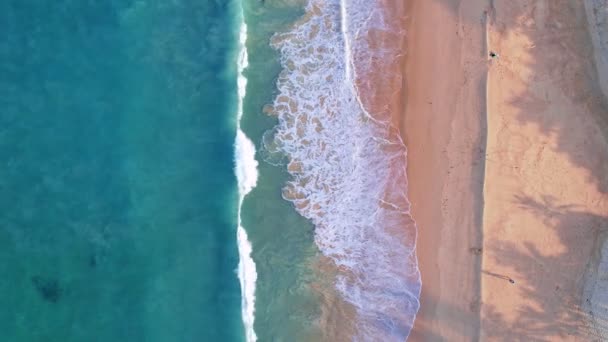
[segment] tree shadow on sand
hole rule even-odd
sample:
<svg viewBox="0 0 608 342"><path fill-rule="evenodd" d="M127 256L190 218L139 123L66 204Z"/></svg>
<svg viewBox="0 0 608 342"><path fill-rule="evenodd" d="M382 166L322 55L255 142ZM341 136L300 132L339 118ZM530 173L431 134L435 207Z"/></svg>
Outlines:
<svg viewBox="0 0 608 342"><path fill-rule="evenodd" d="M505 72L520 73L519 77L526 79L527 89L508 98L508 103L518 109L517 119L523 124L534 124L547 140L547 146L556 152L567 156L572 164L585 169L587 173L586 180L596 185L599 192L608 194L608 156L606 152L608 137L608 103L599 85L598 72L594 63L593 48L589 34L584 7L582 1L561 0L543 0L532 6L526 5L529 1L514 0L509 2L503 1L495 1L498 13L504 13L493 24L493 29L499 37L507 39L511 36L520 36L527 44L525 49L512 56L508 50L499 51L501 60L495 61L504 66L498 73Z"/></svg>
<svg viewBox="0 0 608 342"><path fill-rule="evenodd" d="M544 254L533 244L529 242L516 243L497 241L486 242L491 257L498 264L511 270L509 277L526 280L515 284L520 297L529 299L528 303L518 309L517 316L507 324L505 317L490 307L485 309L486 315L483 323L487 328L488 338L523 337L528 341L548 341L549 336L558 336L564 339L571 335L586 338L590 341L600 340L600 335L587 324L589 318L593 315L602 333L608 332L608 321L604 318L594 315L584 303L588 300L580 291L588 268L598 267L592 263L582 264L581 260L594 260L592 248L582 249L591 246L598 235L608 231L608 217L592 214L579 207L570 205L558 205L553 197L545 196L539 201L523 195L513 199L520 207L536 217L542 218L546 226L551 227L561 243L561 251L556 254Z"/></svg>
<svg viewBox="0 0 608 342"><path fill-rule="evenodd" d="M511 127L499 120L498 142L503 134L508 151L487 151L489 160L496 159L501 167L522 168L513 175L534 173L535 164L540 166L544 177L520 177L522 192L513 199L523 216L542 221L543 225L534 225L528 229L547 229L546 236L539 230L534 241L528 240L517 241L485 240L484 247L494 263L511 272L510 278L526 280L515 284L518 297L528 301L518 309L514 317L503 317L495 308L484 306L482 321L487 337L493 339L523 339L529 341L547 341L555 338L564 339L575 336L590 341L601 340L608 331L608 323L604 317L594 313L582 291L587 275L596 271L598 259L596 253L608 228L608 216L600 215L608 190L608 108L606 99L600 89L582 1L558 0L526 1L492 0L497 16L490 20L494 36L500 59L491 61L496 69L491 71L499 83L503 74L515 79L512 91L504 94L506 103L516 110L516 123ZM575 201L586 205L573 205L567 197L568 191L574 190L572 184L591 184L579 190L590 192ZM539 137L520 136L518 130L532 124L540 133ZM583 170L584 180L554 175L574 169ZM571 165L549 161L543 167L544 159L563 155ZM549 244L555 246L550 254L541 246ZM523 184L529 179L543 180L537 184ZM521 230L527 227L513 227L525 237L530 237ZM517 44L517 52L508 50L509 44ZM596 325L593 329L587 324L593 320ZM501 229L509 229L507 224L501 224ZM556 195L539 195L548 191ZM511 161L509 151L516 154ZM524 85L523 90L518 90L517 85Z"/></svg>
<svg viewBox="0 0 608 342"><path fill-rule="evenodd" d="M484 308L484 330L489 338L516 336L531 341L547 341L555 337L566 339L571 335L591 341L600 340L608 333L608 324L604 316L594 313L582 290L587 276L597 270L597 252L608 228L608 217L600 214L608 191L608 155L606 150L608 133L608 108L606 99L600 90L597 73L593 60L593 47L590 42L583 3L566 0L537 1L533 6L526 5L527 1L494 1L499 16L492 24L501 48L509 47L508 40L516 36L519 41L527 44L526 48L511 57L509 50L501 51L494 74L509 73L521 78L526 88L506 98L507 103L516 109L516 118L519 122L512 127L502 126L497 132L511 143L522 143L521 158L527 158L527 163L511 164L506 151L488 151L489 158L501 159L500 166L528 168L517 172L534 173L533 166L542 163L547 149L557 155L565 156L572 166L559 170L562 164L554 163L558 168L550 170L545 167L541 184L522 184L523 192L512 199L525 215L541 221L548 231L544 237L533 241L509 242L497 240L485 242L484 246L496 264L513 271L511 277L526 279L517 285L518 297L529 301L508 321L492 308ZM586 205L572 205L565 194L572 190L572 180L577 184L590 184L597 190L595 194L587 186L579 190L591 192L577 201ZM518 127L533 125L540 133L540 139L527 142L525 134L518 141ZM583 170L585 180L554 176L573 167ZM550 255L540 247L546 243L556 247ZM530 194L543 193L543 188L560 197ZM589 321L595 321L594 330L589 327ZM542 229L534 225L531 229Z"/></svg>
<svg viewBox="0 0 608 342"><path fill-rule="evenodd" d="M482 270L482 276L497 278L508 283L511 278L515 283L505 285L504 292L493 295L508 296L514 291L520 291L519 296L529 299L528 303L518 308L514 318L505 317L494 305L484 303L481 324L484 328L486 339L494 341L538 341L565 340L573 336L589 341L602 341L602 335L608 333L608 320L594 315L584 303L587 299L578 291L588 269L597 266L592 264L580 264L580 253L592 254L592 250L581 251L578 246L590 244L589 237L608 232L608 217L591 214L575 206L555 204L555 199L548 196L539 201L527 196L518 196L514 199L520 207L538 217L542 217L554 230L563 246L562 250L557 254L545 255L529 242L516 243L493 241L486 243L489 256L498 264L510 270L508 274L499 273L492 270ZM457 331L462 324L473 321L478 318L475 308L466 311L451 304L447 300L438 301L434 298L429 298L433 303L425 303L436 308L451 319L439 322L443 327ZM412 340L419 341L423 335L425 340L444 341L444 337L430 327L418 325L411 335ZM595 328L589 327L588 322L593 315L597 324ZM469 340L471 336L463 336L461 340Z"/></svg>

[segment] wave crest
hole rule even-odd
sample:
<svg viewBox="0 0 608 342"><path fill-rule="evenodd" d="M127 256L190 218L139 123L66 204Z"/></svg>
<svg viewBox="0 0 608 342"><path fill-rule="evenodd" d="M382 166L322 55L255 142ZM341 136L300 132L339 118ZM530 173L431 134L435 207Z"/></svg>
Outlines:
<svg viewBox="0 0 608 342"><path fill-rule="evenodd" d="M238 183L239 196L237 238L237 243L239 254L238 274L241 290L241 299L242 318L245 330L246 342L255 342L257 338L254 328L255 294L257 276L256 265L251 256L252 247L245 230L241 223L241 209L244 198L256 186L258 177L257 162L255 158L256 149L253 143L240 128L240 123L243 113L243 102L246 92L247 80L243 73L248 65L248 58L246 46L247 34L247 27L244 21L244 14L242 14L239 38L238 75L237 132L235 143L235 172Z"/></svg>

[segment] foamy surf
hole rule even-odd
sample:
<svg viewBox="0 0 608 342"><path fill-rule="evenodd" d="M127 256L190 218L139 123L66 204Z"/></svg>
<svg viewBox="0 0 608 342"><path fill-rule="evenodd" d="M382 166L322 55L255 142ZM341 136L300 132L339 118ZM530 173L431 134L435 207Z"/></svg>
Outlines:
<svg viewBox="0 0 608 342"><path fill-rule="evenodd" d="M375 0L310 0L304 17L288 32L274 35L272 45L281 52L282 71L277 82L278 95L271 107L279 122L271 138L265 137L264 146L271 159L279 152L289 159L288 170L293 177L284 188L283 197L294 203L297 211L315 224L315 242L322 253L334 263L338 272L335 285L343 300L356 308L356 331L352 339L364 341L403 341L409 336L419 305L420 277L415 254L416 226L410 214L410 205L407 199L406 149L387 117L385 109L373 105L366 91L373 87L366 78L375 72L372 66L399 53L386 44L372 47L372 32L391 32L381 7ZM334 321L340 322L341 317L333 317Z"/></svg>
<svg viewBox="0 0 608 342"><path fill-rule="evenodd" d="M251 256L252 248L246 232L241 223L241 209L244 198L256 185L258 176L257 167L258 163L255 159L255 146L240 128L240 123L243 113L243 102L246 92L247 80L243 73L248 65L248 58L246 46L247 34L247 27L244 21L244 15L241 11L241 23L239 37L238 78L237 133L235 143L235 171L238 183L239 196L237 240L239 255L238 275L240 283L242 299L242 317L247 342L255 342L257 338L254 329L255 289L257 277L256 266Z"/></svg>

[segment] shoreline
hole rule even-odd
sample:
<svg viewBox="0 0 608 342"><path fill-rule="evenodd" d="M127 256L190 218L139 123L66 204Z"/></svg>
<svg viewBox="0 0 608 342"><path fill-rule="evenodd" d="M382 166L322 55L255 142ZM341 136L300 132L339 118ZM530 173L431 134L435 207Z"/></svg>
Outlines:
<svg viewBox="0 0 608 342"><path fill-rule="evenodd" d="M409 200L419 228L417 250L422 279L421 304L410 341L456 341L526 339L584 341L606 335L605 328L608 283L597 274L608 270L608 262L601 254L608 246L596 240L608 230L608 157L606 104L601 85L607 75L604 67L593 62L595 32L589 32L583 3L518 0L513 1L411 0L406 6L406 57L404 62L403 113L397 122L408 151ZM499 58L488 58L489 50L499 53ZM592 306L590 298L601 303Z"/></svg>
<svg viewBox="0 0 608 342"><path fill-rule="evenodd" d="M400 32L385 28L395 22L400 25L399 16L393 17L404 6L379 0L380 5L388 6L387 16L380 12L376 2L361 2L351 7L341 1L340 6L322 1L312 1L307 5L305 14L289 31L273 36L272 46L280 51L282 71L277 82L277 95L272 105L272 112L277 114L279 122L275 129L275 140L290 161L287 170L292 178L284 189L281 197L293 203L298 213L314 225L314 240L324 258L332 264L333 288L325 290L320 286L321 312L318 324L326 340L344 341L353 335L360 339L403 340L408 336L419 304L420 280L414 251L415 227L410 215L406 192L400 188L406 183L405 150L396 128L390 125L390 120L400 102L395 100L395 89L401 83L399 45ZM314 51L313 58L305 63L293 63L303 56L309 56ZM380 23L361 14L375 12Z"/></svg>

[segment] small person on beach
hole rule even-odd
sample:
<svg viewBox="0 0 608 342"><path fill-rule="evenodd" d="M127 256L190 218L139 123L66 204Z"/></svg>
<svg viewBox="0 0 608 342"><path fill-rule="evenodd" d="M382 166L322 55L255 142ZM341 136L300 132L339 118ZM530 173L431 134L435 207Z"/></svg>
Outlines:
<svg viewBox="0 0 608 342"><path fill-rule="evenodd" d="M515 280L507 275L501 274L496 273L484 270L481 272L490 276L505 280L509 281L509 283L514 284L515 284Z"/></svg>
<svg viewBox="0 0 608 342"><path fill-rule="evenodd" d="M492 59L496 59L500 56L498 54L492 51L490 51L489 55Z"/></svg>
<svg viewBox="0 0 608 342"><path fill-rule="evenodd" d="M481 248L475 247L473 247L469 249L470 252L475 255L481 255L483 251L483 249Z"/></svg>

